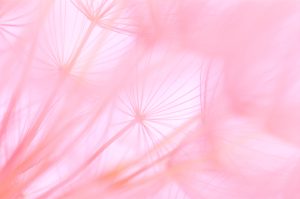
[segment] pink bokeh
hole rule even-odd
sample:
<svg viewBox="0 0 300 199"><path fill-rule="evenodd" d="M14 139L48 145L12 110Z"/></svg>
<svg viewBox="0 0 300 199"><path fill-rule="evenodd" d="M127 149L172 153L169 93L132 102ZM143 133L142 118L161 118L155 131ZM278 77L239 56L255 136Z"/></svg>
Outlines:
<svg viewBox="0 0 300 199"><path fill-rule="evenodd" d="M300 2L296 0L138 0L0 0L0 199L180 199L300 199L300 48Z"/></svg>

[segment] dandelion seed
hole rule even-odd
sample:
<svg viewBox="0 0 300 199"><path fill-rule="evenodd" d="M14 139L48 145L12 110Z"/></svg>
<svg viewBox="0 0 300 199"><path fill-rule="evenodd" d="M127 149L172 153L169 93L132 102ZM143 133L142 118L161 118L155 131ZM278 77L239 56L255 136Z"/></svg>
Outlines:
<svg viewBox="0 0 300 199"><path fill-rule="evenodd" d="M192 0L122 0L0 0L0 198L56 199L67 198L83 199L92 198L130 199L134 198L177 199L233 199L237 198L250 199L298 199L300 194L297 186L299 175L299 82L299 2L295 0L279 1L264 1L234 0L223 2L211 0L202 1Z"/></svg>

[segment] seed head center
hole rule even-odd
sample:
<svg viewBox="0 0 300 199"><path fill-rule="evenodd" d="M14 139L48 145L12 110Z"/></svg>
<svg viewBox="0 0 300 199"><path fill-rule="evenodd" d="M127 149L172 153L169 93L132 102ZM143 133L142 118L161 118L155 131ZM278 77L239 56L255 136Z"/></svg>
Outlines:
<svg viewBox="0 0 300 199"><path fill-rule="evenodd" d="M142 113L138 111L138 112L135 113L135 118L134 118L136 122L142 124L144 121L146 117L145 118L145 114Z"/></svg>

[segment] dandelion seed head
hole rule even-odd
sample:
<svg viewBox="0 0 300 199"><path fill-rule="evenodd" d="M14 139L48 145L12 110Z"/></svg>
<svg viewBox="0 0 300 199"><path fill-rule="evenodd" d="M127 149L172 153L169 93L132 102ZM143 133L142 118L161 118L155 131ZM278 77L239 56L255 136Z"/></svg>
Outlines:
<svg viewBox="0 0 300 199"><path fill-rule="evenodd" d="M146 114L139 111L136 111L134 116L134 120L139 124L143 124L143 122L147 119Z"/></svg>
<svg viewBox="0 0 300 199"><path fill-rule="evenodd" d="M88 198L129 199L135 198L156 199L253 199L300 199L299 184L300 153L299 144L299 89L299 18L300 3L296 0L283 0L264 1L238 0L220 1L210 0L13 0L0 0L0 198L56 199L67 198L83 199Z"/></svg>

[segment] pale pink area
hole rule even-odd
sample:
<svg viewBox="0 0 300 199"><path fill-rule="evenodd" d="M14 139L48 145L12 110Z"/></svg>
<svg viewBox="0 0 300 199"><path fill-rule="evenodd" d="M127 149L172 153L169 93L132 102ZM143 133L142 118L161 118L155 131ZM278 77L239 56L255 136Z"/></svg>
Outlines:
<svg viewBox="0 0 300 199"><path fill-rule="evenodd" d="M224 1L210 0L0 0L0 199L92 199L96 198L123 199L300 199L300 56L300 2L296 0L228 0Z"/></svg>

